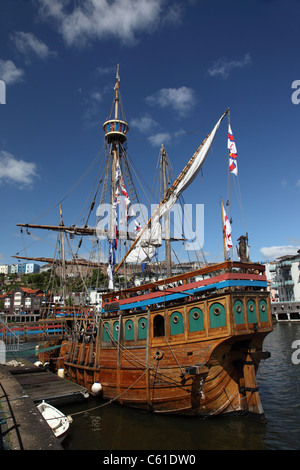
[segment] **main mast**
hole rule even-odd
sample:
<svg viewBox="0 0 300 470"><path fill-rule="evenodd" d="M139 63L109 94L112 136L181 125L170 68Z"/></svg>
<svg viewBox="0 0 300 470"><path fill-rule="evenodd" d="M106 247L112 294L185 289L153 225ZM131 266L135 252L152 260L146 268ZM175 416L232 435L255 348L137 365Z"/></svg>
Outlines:
<svg viewBox="0 0 300 470"><path fill-rule="evenodd" d="M114 116L112 116L112 111L108 119L104 122L103 127L105 134L105 138L107 143L112 144L113 148L117 148L121 142L122 145L127 139L126 135L129 129L120 100L120 85L119 66L117 66L116 81L114 89L115 91L115 96L113 105Z"/></svg>
<svg viewBox="0 0 300 470"><path fill-rule="evenodd" d="M107 150L110 154L111 166L111 179L110 202L111 211L110 218L109 236L110 248L110 258L115 248L113 245L117 230L115 216L115 205L117 198L117 170L119 167L121 162L123 151L123 146L127 139L127 134L129 127L126 121L125 114L121 103L120 86L119 64L117 65L116 80L114 88L115 94L113 104L109 118L104 122L103 127L105 134L105 138ZM112 260L110 260L111 276L111 281L113 278L114 268Z"/></svg>

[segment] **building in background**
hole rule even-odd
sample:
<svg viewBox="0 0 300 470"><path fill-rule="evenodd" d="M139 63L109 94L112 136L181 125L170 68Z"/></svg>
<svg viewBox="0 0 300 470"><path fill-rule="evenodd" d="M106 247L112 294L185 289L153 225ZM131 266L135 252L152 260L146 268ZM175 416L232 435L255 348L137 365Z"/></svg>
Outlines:
<svg viewBox="0 0 300 470"><path fill-rule="evenodd" d="M39 273L40 271L40 266L34 263L22 263L20 264L8 264L0 265L0 273L7 275L8 274L20 274Z"/></svg>
<svg viewBox="0 0 300 470"><path fill-rule="evenodd" d="M272 303L272 310L273 318L279 321L300 321L300 252L295 255L288 255L281 257L274 263L275 269L275 273L272 277L271 291L276 292L274 299L271 295Z"/></svg>
<svg viewBox="0 0 300 470"><path fill-rule="evenodd" d="M4 304L4 308L3 312L5 321L8 322L17 322L36 321L40 319L41 309L43 302L44 298L44 294L42 290L36 290L28 288L22 287L18 287L3 297Z"/></svg>
<svg viewBox="0 0 300 470"><path fill-rule="evenodd" d="M34 263L26 263L25 272L25 274L34 273L39 273L40 271L40 266Z"/></svg>

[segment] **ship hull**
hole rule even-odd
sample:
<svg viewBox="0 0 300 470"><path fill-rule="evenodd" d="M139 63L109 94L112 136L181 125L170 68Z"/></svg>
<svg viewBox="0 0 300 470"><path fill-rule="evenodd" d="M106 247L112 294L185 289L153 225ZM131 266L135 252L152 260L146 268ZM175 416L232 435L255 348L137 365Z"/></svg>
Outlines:
<svg viewBox="0 0 300 470"><path fill-rule="evenodd" d="M264 413L256 380L256 375L260 361L268 357L268 353L263 351L263 341L266 335L272 331L273 327L268 293L259 291L235 291L213 294L195 301L190 300L142 312L130 312L121 314L109 313L100 319L97 334L94 338L86 337L76 341L68 340L63 342L58 358L55 362L56 368L64 367L65 377L84 386L91 392L94 383L99 382L102 388L102 398L128 406L157 413L196 416L206 418L222 414L237 413L247 413L263 417Z"/></svg>

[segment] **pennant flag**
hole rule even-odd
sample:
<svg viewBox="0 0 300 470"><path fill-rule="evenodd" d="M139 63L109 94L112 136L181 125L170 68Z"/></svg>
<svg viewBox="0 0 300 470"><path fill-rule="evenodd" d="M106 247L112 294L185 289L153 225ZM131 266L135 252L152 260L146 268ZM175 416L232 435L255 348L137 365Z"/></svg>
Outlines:
<svg viewBox="0 0 300 470"><path fill-rule="evenodd" d="M226 249L228 252L233 245L232 243L231 232L232 232L231 225L229 221L223 205L222 204L223 218L224 224L223 228L225 241Z"/></svg>
<svg viewBox="0 0 300 470"><path fill-rule="evenodd" d="M140 232L141 228L141 224L137 221L139 220L135 220L135 229L136 233Z"/></svg>
<svg viewBox="0 0 300 470"><path fill-rule="evenodd" d="M109 280L108 288L110 289L114 289L114 284L113 277L114 273L115 257L115 251L114 242L112 241L110 241L109 258L109 263L107 268L107 272Z"/></svg>
<svg viewBox="0 0 300 470"><path fill-rule="evenodd" d="M237 161L237 151L236 146L231 128L230 123L228 126L228 139L229 159L229 166L231 173L235 174L236 175L238 174Z"/></svg>

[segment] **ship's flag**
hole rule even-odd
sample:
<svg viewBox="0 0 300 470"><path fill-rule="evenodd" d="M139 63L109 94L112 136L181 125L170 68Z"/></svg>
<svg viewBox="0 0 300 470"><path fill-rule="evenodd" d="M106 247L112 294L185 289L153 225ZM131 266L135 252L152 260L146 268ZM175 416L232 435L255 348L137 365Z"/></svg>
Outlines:
<svg viewBox="0 0 300 470"><path fill-rule="evenodd" d="M113 278L114 274L115 256L115 250L113 241L110 241L109 257L109 261L107 269L107 274L109 279L108 288L110 289L114 289L114 283Z"/></svg>
<svg viewBox="0 0 300 470"><path fill-rule="evenodd" d="M232 246L233 246L232 242L231 233L232 231L230 222L228 218L225 210L223 204L222 205L223 217L223 221L224 225L223 228L225 243L226 247L226 251L229 251Z"/></svg>
<svg viewBox="0 0 300 470"><path fill-rule="evenodd" d="M137 221L139 220L135 220L135 229L136 233L139 233L141 229L141 224Z"/></svg>
<svg viewBox="0 0 300 470"><path fill-rule="evenodd" d="M230 123L228 126L228 139L229 159L229 166L231 173L235 174L236 175L238 174L237 161L237 151L236 146L231 128Z"/></svg>

